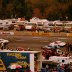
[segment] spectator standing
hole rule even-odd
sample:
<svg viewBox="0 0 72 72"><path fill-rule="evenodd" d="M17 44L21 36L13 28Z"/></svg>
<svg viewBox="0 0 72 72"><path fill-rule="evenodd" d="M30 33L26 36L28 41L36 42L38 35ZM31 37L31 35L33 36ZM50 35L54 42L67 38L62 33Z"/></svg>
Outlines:
<svg viewBox="0 0 72 72"><path fill-rule="evenodd" d="M69 65L65 65L65 72L70 72L70 65L68 64Z"/></svg>
<svg viewBox="0 0 72 72"><path fill-rule="evenodd" d="M6 41L4 44L4 49L7 49L8 47L8 43Z"/></svg>
<svg viewBox="0 0 72 72"><path fill-rule="evenodd" d="M2 41L1 46L2 51L3 49L7 49L8 47L8 43L7 42L3 42Z"/></svg>
<svg viewBox="0 0 72 72"><path fill-rule="evenodd" d="M49 66L47 64L45 70L46 68L46 72L51 72L49 70Z"/></svg>
<svg viewBox="0 0 72 72"><path fill-rule="evenodd" d="M41 69L41 72L46 72L46 70L43 66Z"/></svg>
<svg viewBox="0 0 72 72"><path fill-rule="evenodd" d="M59 63L57 66L57 72L60 72L60 68L61 68Z"/></svg>
<svg viewBox="0 0 72 72"><path fill-rule="evenodd" d="M1 46L2 51L4 48L4 43L2 41Z"/></svg>

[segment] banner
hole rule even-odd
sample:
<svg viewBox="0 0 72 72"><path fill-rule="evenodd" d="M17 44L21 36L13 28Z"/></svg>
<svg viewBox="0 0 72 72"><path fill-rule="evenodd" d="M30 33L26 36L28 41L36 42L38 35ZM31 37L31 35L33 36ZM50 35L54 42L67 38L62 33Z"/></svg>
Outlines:
<svg viewBox="0 0 72 72"><path fill-rule="evenodd" d="M30 70L30 54L29 53L25 53L13 52L0 52L0 70L4 70L8 72L8 71L11 72L13 70L16 72L16 70L18 70L22 72L24 72L24 70Z"/></svg>
<svg viewBox="0 0 72 72"><path fill-rule="evenodd" d="M14 32L8 32L10 31L6 32L0 32L0 35L14 35Z"/></svg>

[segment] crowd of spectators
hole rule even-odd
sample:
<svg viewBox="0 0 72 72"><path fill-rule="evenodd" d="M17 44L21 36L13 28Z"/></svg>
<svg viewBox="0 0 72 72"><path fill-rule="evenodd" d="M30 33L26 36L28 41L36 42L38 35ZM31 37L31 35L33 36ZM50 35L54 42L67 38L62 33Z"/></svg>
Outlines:
<svg viewBox="0 0 72 72"><path fill-rule="evenodd" d="M60 64L53 65L55 66L53 67L47 64L46 66L41 68L41 72L71 72L70 67L70 65L68 64L65 65L65 64L60 65Z"/></svg>

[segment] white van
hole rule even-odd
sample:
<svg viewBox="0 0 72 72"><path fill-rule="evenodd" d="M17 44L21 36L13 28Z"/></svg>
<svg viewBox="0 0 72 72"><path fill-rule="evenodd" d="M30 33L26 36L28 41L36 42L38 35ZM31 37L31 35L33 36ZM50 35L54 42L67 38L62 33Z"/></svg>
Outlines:
<svg viewBox="0 0 72 72"><path fill-rule="evenodd" d="M28 23L25 23L25 30L28 30L32 31L36 30L36 24L30 22L26 22Z"/></svg>
<svg viewBox="0 0 72 72"><path fill-rule="evenodd" d="M65 57L59 56L52 56L48 58L50 59L48 60L52 61L62 64L69 64L69 57Z"/></svg>

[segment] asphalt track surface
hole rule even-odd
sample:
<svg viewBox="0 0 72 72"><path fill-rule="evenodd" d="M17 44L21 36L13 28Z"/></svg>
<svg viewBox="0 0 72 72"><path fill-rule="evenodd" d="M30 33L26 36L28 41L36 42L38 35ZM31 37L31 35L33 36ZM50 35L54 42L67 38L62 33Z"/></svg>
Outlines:
<svg viewBox="0 0 72 72"><path fill-rule="evenodd" d="M9 48L10 48L14 49L18 47L22 47L26 49L29 48L32 50L40 50L42 46L49 45L47 44L54 41L58 41L58 40L70 43L72 43L72 37L55 37L41 36L0 36L0 38L6 39L9 40Z"/></svg>

